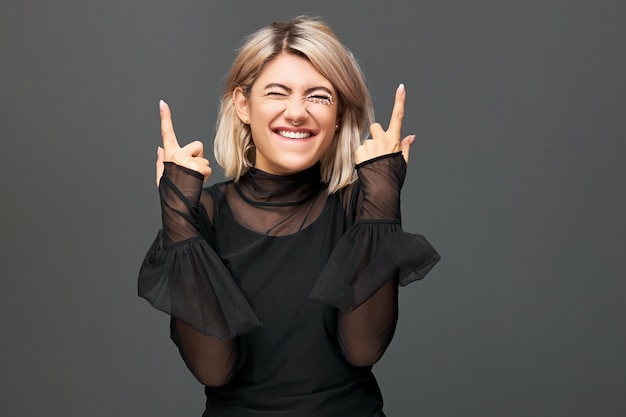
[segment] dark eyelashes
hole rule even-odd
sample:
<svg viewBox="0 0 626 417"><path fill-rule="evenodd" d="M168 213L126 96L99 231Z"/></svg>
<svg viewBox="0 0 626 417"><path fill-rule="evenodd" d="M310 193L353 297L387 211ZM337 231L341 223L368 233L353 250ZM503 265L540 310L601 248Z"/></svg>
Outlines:
<svg viewBox="0 0 626 417"><path fill-rule="evenodd" d="M302 100L317 104L332 105L334 101L332 94L326 92L320 91L322 92L314 92L307 95ZM266 97L285 98L290 98L289 93L280 91L271 91L271 90L264 93Z"/></svg>
<svg viewBox="0 0 626 417"><path fill-rule="evenodd" d="M325 95L315 94L313 95L308 95L304 98L311 99L309 98L316 99L331 99L332 97L332 96L324 94Z"/></svg>

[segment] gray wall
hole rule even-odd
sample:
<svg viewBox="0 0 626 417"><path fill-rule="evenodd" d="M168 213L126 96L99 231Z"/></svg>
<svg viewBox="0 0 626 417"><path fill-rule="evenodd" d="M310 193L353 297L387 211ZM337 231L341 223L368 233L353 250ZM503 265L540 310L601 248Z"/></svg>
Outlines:
<svg viewBox="0 0 626 417"><path fill-rule="evenodd" d="M626 115L625 2L604 0L484 1L424 0L408 5L381 0L348 4L332 1L203 2L199 1L3 1L0 7L0 165L2 185L0 262L2 266L0 416L199 416L203 408L202 387L192 379L168 338L167 317L136 296L136 277L140 263L160 223L153 168L159 136L158 99L166 99L171 104L180 141L202 140L210 147L220 86L242 36L270 22L305 13L324 16L362 63L375 98L378 119L387 125L395 85L404 81L409 92L404 132L418 134L403 195L404 229L425 234L444 257L426 280L402 289L400 325L392 345L375 370L386 399L388 416L622 416L626 414L626 328L625 197Z"/></svg>

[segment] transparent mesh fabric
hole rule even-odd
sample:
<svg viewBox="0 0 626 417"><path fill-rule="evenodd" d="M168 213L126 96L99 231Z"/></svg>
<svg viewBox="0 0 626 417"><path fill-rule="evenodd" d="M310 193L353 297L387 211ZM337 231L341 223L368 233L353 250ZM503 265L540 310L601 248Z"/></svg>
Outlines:
<svg viewBox="0 0 626 417"><path fill-rule="evenodd" d="M370 366L380 358L391 340L398 316L397 287L401 265L394 265L394 259L404 257L414 260L416 249L418 259L401 275L423 277L439 258L432 247L404 234L400 227L400 193L406 168L402 155L398 153L384 156L357 166L360 180L330 196L320 179L318 166L291 176L277 176L253 169L236 183L231 181L203 189L201 174L167 162L160 188L163 230L147 256L140 274L140 294L156 307L172 315L172 337L193 374L208 387L226 384L233 377L236 364L237 337L258 329L261 323L214 250L217 238L213 229L214 218L221 215L215 199L223 196L234 219L233 230L240 227L259 235L254 244L263 244L264 238L294 235L319 221L331 198L338 198L349 227L339 242L327 242L336 247L310 296L339 309L336 345L348 362L357 367ZM387 242L413 243L410 253L406 253L406 248L390 246Z"/></svg>
<svg viewBox="0 0 626 417"><path fill-rule="evenodd" d="M327 190L324 184L320 182L319 167L315 167L295 175L281 176L269 174L253 168L236 183L231 181L220 185L219 190L226 199L230 210L237 224L244 228L264 236L286 236L294 234L309 226L318 219L324 208L328 198ZM212 192L202 192L201 204L206 207L214 207ZM212 214L208 213L210 222L212 222Z"/></svg>

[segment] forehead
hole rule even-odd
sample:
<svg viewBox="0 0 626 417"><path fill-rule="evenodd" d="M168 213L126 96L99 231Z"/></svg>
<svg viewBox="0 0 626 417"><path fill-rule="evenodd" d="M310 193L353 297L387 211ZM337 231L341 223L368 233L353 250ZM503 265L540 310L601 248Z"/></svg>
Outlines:
<svg viewBox="0 0 626 417"><path fill-rule="evenodd" d="M332 83L321 74L306 58L291 54L281 53L266 64L263 70L253 85L262 88L271 83L276 83L284 85L295 90L305 90L314 87L324 87L332 91L333 89Z"/></svg>

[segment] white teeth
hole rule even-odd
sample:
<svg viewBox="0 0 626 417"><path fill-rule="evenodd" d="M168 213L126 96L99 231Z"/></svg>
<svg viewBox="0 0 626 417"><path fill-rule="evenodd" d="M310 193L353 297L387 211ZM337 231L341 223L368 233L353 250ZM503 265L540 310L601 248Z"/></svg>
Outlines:
<svg viewBox="0 0 626 417"><path fill-rule="evenodd" d="M278 134L284 137L292 139L303 139L308 137L311 136L311 132L303 132L283 131L278 131Z"/></svg>

